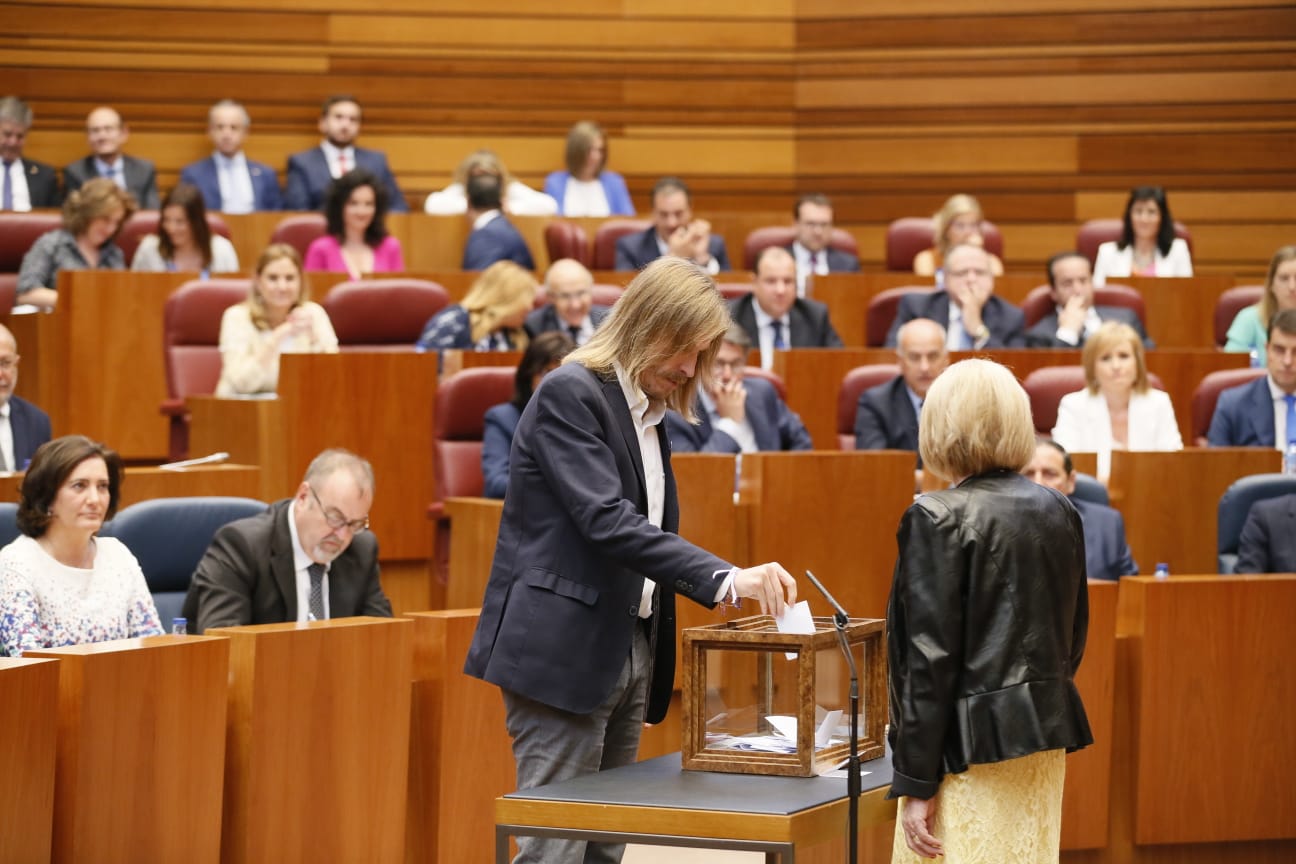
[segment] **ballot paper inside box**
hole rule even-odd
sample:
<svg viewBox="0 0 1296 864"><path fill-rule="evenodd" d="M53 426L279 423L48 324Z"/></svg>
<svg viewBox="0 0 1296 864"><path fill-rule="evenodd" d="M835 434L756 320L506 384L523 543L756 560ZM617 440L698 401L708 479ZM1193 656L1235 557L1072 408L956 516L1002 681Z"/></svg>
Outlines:
<svg viewBox="0 0 1296 864"><path fill-rule="evenodd" d="M685 769L768 775L813 776L835 767L849 757L849 669L831 618L814 618L815 633L779 633L772 616L763 615L683 630L683 725L682 764ZM887 710L884 620L850 619L845 632L859 677L860 708L858 748L862 761L882 756L884 751L883 733Z"/></svg>

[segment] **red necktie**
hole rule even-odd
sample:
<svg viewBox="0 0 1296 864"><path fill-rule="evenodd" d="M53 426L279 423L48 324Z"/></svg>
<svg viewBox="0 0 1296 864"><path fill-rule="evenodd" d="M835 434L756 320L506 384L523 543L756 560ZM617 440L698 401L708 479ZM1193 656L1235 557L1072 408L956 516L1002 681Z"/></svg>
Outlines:
<svg viewBox="0 0 1296 864"><path fill-rule="evenodd" d="M347 172L346 156L344 152L339 152L337 161L338 167L339 177L343 175Z"/></svg>

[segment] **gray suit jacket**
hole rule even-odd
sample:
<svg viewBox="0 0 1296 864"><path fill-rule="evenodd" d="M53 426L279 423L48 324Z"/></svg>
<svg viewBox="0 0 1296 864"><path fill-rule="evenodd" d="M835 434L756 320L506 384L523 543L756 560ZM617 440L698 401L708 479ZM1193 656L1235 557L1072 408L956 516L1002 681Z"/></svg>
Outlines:
<svg viewBox="0 0 1296 864"><path fill-rule="evenodd" d="M150 161L122 154L121 158L123 163L123 170L127 189L135 196L140 209L159 209L160 203L154 164ZM67 166L64 170L64 181L65 191L68 195L89 180L99 176L95 167L93 156L87 156Z"/></svg>
<svg viewBox="0 0 1296 864"><path fill-rule="evenodd" d="M197 633L216 627L297 621L298 612L292 542L288 523L290 498L273 503L265 513L228 523L217 532L193 576L182 612ZM379 583L378 544L372 532L357 533L348 548L331 563L328 572L330 618L364 615L391 617L393 611Z"/></svg>

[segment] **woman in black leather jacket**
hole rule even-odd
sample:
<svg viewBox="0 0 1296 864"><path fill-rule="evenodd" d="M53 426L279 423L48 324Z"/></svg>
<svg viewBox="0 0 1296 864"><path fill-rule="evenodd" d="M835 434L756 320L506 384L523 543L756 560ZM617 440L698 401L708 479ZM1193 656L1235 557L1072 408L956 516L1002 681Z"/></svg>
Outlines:
<svg viewBox="0 0 1296 864"><path fill-rule="evenodd" d="M901 796L892 862L946 855L961 862L1057 861L1065 753L1093 742L1073 678L1084 650L1088 616L1082 525L1076 512L1063 495L1017 474L1035 450L1028 398L1009 370L989 360L968 360L951 366L931 386L921 412L919 442L924 465L957 485L919 498L904 515L898 534L899 551L888 608L890 727L894 772L891 797Z"/></svg>

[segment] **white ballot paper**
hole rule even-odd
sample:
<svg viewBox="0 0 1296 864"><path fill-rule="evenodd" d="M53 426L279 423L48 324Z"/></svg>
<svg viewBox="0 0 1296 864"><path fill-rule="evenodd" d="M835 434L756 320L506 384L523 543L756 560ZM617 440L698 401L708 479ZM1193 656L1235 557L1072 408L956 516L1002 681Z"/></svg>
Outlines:
<svg viewBox="0 0 1296 864"><path fill-rule="evenodd" d="M807 601L802 600L793 606L785 607L784 614L774 619L779 633L811 634L815 632L814 622ZM796 657L796 652L785 652L785 657L790 660Z"/></svg>

